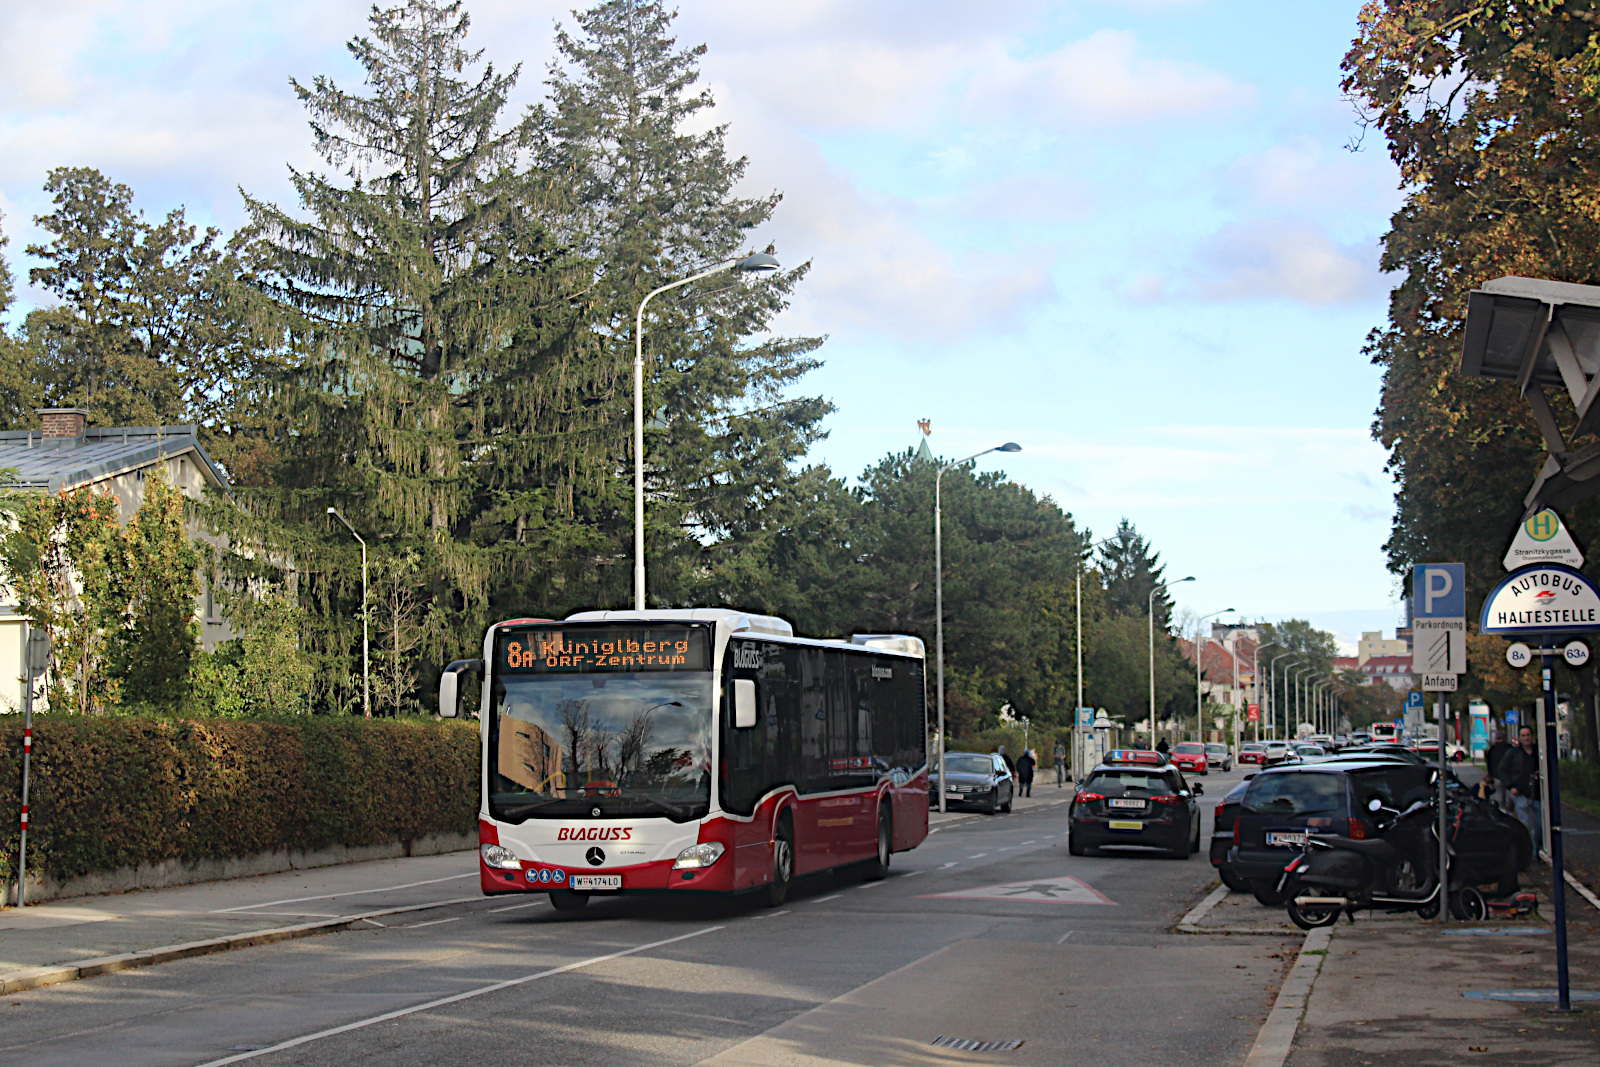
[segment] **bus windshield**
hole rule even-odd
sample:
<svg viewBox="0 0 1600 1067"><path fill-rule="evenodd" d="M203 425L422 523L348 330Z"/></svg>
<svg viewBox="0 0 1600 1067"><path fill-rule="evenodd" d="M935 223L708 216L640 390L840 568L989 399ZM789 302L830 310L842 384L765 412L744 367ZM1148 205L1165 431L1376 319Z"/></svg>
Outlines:
<svg viewBox="0 0 1600 1067"><path fill-rule="evenodd" d="M507 824L534 818L664 816L677 822L701 818L709 811L713 690L710 670L601 673L499 674L493 680L489 745L491 817Z"/></svg>

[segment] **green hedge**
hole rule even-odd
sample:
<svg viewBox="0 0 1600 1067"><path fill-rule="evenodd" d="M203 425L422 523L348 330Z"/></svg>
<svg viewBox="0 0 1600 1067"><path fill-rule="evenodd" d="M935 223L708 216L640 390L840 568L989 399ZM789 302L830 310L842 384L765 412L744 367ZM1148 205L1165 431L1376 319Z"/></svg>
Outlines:
<svg viewBox="0 0 1600 1067"><path fill-rule="evenodd" d="M337 845L356 847L475 830L479 793L479 739L473 724L418 720L304 719L262 721L203 719L88 718L36 717L30 801L29 869L58 880L153 862L233 859L276 850L311 850ZM20 716L7 716L0 735L0 879L14 880L17 855L22 753Z"/></svg>

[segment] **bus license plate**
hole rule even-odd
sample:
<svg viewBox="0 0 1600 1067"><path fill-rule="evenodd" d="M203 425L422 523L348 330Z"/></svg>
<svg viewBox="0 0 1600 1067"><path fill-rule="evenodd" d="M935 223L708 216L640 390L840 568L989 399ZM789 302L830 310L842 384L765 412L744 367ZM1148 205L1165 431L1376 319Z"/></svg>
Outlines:
<svg viewBox="0 0 1600 1067"><path fill-rule="evenodd" d="M622 879L620 875L572 875L569 880L569 888L575 891L618 890L622 889Z"/></svg>
<svg viewBox="0 0 1600 1067"><path fill-rule="evenodd" d="M1108 823L1109 828L1113 830L1142 830L1143 826L1142 822L1126 820L1110 820Z"/></svg>
<svg viewBox="0 0 1600 1067"><path fill-rule="evenodd" d="M1268 832L1266 836L1268 846L1289 846L1296 847L1305 846L1307 839L1307 832Z"/></svg>

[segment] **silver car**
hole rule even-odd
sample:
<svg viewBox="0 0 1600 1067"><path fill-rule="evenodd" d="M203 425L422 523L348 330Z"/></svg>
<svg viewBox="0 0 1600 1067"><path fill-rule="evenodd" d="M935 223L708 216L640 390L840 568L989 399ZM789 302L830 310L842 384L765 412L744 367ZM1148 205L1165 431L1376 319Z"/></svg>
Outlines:
<svg viewBox="0 0 1600 1067"><path fill-rule="evenodd" d="M1208 764L1218 767L1224 772L1231 771L1233 764L1233 759L1231 751L1225 743L1206 743L1205 748Z"/></svg>

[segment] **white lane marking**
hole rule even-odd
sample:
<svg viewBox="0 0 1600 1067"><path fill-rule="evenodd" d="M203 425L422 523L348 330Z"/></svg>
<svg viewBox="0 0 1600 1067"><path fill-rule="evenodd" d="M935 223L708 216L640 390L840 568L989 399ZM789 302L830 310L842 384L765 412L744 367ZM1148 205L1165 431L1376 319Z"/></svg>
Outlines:
<svg viewBox="0 0 1600 1067"><path fill-rule="evenodd" d="M245 917L262 916L277 916L323 918L330 918L337 917L337 913L321 913L309 912L264 910L248 909L237 913Z"/></svg>
<svg viewBox="0 0 1600 1067"><path fill-rule="evenodd" d="M868 889L881 886L886 883L880 881L874 882L867 882L859 884L856 888L861 889Z"/></svg>
<svg viewBox="0 0 1600 1067"><path fill-rule="evenodd" d="M973 860L984 857L988 855L988 853L979 853L971 856L967 857L968 860Z"/></svg>
<svg viewBox="0 0 1600 1067"><path fill-rule="evenodd" d="M841 894L835 894L821 898L817 898L807 903L820 903L838 899L843 895Z"/></svg>
<svg viewBox="0 0 1600 1067"><path fill-rule="evenodd" d="M208 1062L199 1067L219 1067L309 1043L322 1039L501 990L678 942L721 930L724 926L718 925L553 968L419 1004L287 1040L271 1046Z"/></svg>
<svg viewBox="0 0 1600 1067"><path fill-rule="evenodd" d="M757 917L758 918L770 918L784 915L792 913L790 908L768 913Z"/></svg>
<svg viewBox="0 0 1600 1067"><path fill-rule="evenodd" d="M361 921L377 927L387 929L386 925L369 918L363 918Z"/></svg>
<svg viewBox="0 0 1600 1067"><path fill-rule="evenodd" d="M907 872L900 876L907 878L916 876L927 872L924 868L921 870Z"/></svg>
<svg viewBox="0 0 1600 1067"><path fill-rule="evenodd" d="M496 908L488 909L488 913L498 913L524 909L544 904L546 901L541 900Z"/></svg>
<svg viewBox="0 0 1600 1067"><path fill-rule="evenodd" d="M948 869L953 867L958 866L958 861L952 861L944 864L940 869Z"/></svg>
<svg viewBox="0 0 1600 1067"><path fill-rule="evenodd" d="M460 921L461 916L410 924L404 927L406 929L415 929L457 921Z"/></svg>
<svg viewBox="0 0 1600 1067"><path fill-rule="evenodd" d="M1037 839L1022 842L1016 847L1020 847L1037 843Z"/></svg>
<svg viewBox="0 0 1600 1067"><path fill-rule="evenodd" d="M244 905L230 908L213 910L211 914L220 914L245 911L253 911L288 904L358 895L367 895L468 878L478 877L478 873L474 871L457 875L390 886L297 898L290 898L266 902L254 905Z"/></svg>
<svg viewBox="0 0 1600 1067"><path fill-rule="evenodd" d="M1070 939L1075 931L1069 930L1062 937L1057 940L1056 944L1060 945L1065 943L1069 939Z"/></svg>

